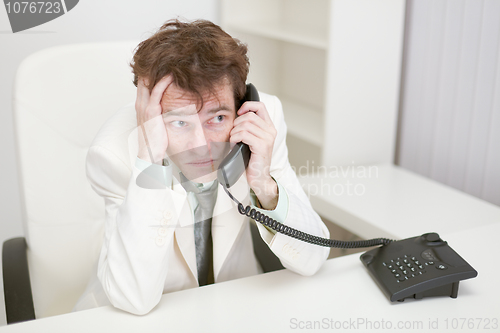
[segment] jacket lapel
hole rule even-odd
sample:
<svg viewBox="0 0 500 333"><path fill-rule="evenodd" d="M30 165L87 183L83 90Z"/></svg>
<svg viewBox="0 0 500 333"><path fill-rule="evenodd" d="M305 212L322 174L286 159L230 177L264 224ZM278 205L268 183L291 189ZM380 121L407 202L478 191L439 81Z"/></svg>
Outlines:
<svg viewBox="0 0 500 333"><path fill-rule="evenodd" d="M237 204L228 197L221 185L219 185L217 196L217 201L214 210L212 224L213 252L214 278L216 282L219 275L235 243L247 218L246 216L242 215L238 212ZM246 206L250 201L248 184L246 180L246 172L240 178L236 184L232 186L229 190L236 199Z"/></svg>
<svg viewBox="0 0 500 333"><path fill-rule="evenodd" d="M178 223L175 230L175 239L182 254L188 266L196 281L198 280L197 265L196 260L195 245L193 223L194 225L193 214L187 198L187 193L180 183L174 178L173 180L172 197L176 204L176 207L183 207L179 213Z"/></svg>

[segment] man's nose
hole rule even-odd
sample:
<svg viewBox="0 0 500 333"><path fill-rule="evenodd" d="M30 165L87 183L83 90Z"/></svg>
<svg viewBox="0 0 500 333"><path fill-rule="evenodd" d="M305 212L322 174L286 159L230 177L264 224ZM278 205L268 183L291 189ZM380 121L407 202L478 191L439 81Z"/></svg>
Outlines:
<svg viewBox="0 0 500 333"><path fill-rule="evenodd" d="M203 129L201 125L201 123L197 123L192 132L190 138L188 138L189 142L189 148L191 149L205 147L207 146L207 140Z"/></svg>

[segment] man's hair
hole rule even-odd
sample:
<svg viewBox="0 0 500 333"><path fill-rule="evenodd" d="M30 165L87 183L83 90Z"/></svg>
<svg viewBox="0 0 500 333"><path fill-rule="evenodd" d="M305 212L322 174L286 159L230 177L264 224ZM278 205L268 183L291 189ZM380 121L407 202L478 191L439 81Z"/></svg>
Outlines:
<svg viewBox="0 0 500 333"><path fill-rule="evenodd" d="M215 86L229 82L232 86L236 107L245 94L245 84L249 69L249 61L247 55L247 46L223 31L218 25L206 20L198 20L191 22L184 22L174 19L166 22L154 35L140 43L137 47L131 65L134 78L133 84L137 86L139 77L147 78L149 82L148 87L150 93L157 82L167 75L171 75L175 84L181 89L197 96L201 109L203 105L203 93L215 94Z"/></svg>

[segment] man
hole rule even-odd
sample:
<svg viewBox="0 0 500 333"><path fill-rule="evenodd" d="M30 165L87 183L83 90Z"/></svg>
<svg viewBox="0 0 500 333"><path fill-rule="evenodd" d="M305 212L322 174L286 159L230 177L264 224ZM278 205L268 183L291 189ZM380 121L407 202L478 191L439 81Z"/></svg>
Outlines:
<svg viewBox="0 0 500 333"><path fill-rule="evenodd" d="M157 305L163 293L254 275L263 272L253 252L250 223L256 223L240 213L215 179L218 166L231 146L238 142L246 143L252 152L246 172L231 190L233 195L245 204L252 204L268 215L284 224L317 236L329 237L328 230L312 208L289 164L285 140L286 128L279 100L275 97L261 93L261 102L240 103L245 93L245 84L249 65L246 46L234 39L213 23L206 21L186 23L175 20L168 22L153 35L138 46L131 65L137 90L137 102L122 109L103 126L88 152L87 161L87 176L94 190L105 199L106 207L105 235L96 275L75 308L82 309L111 303L116 307L135 314L145 314ZM286 268L303 275L313 275L328 257L329 249L305 243L273 231L257 223L260 236Z"/></svg>

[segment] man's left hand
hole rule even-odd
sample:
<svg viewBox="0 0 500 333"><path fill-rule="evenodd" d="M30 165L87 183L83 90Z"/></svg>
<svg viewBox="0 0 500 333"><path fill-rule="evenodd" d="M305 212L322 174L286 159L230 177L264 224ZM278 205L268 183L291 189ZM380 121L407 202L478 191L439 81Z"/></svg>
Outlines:
<svg viewBox="0 0 500 333"><path fill-rule="evenodd" d="M249 102L243 104L236 114L240 115L235 119L233 128L230 134L230 142L235 143L242 142L248 145L251 151L251 155L248 167L246 171L247 179L249 185L256 195L263 209L271 210L275 209L278 201L278 188L276 183L272 178L270 174L270 169L273 147L277 132L266 108L262 102Z"/></svg>

